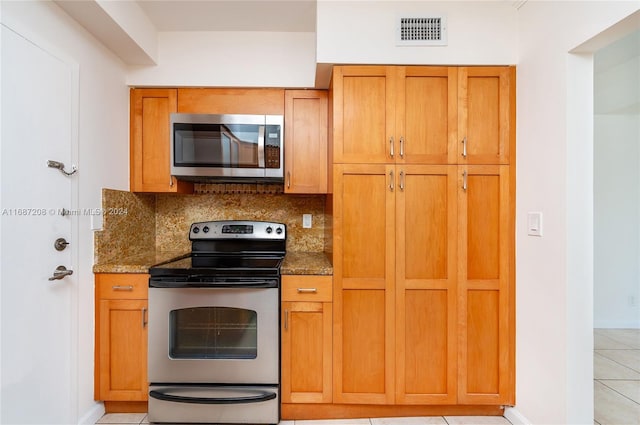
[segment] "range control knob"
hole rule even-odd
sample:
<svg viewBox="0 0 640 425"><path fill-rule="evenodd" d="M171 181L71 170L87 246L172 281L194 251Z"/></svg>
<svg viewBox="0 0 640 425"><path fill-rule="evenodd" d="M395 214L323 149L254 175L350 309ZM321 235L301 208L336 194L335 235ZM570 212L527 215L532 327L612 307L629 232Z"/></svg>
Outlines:
<svg viewBox="0 0 640 425"><path fill-rule="evenodd" d="M282 234L283 230L281 227L279 227L276 229L276 233L279 235Z"/></svg>
<svg viewBox="0 0 640 425"><path fill-rule="evenodd" d="M198 234L200 230L199 227L194 227L193 229L193 233L197 234L197 232Z"/></svg>
<svg viewBox="0 0 640 425"><path fill-rule="evenodd" d="M204 226L206 227L202 227L204 228L202 229L204 233L208 233L210 229L209 228L208 226Z"/></svg>
<svg viewBox="0 0 640 425"><path fill-rule="evenodd" d="M270 227L268 227L265 229L267 234L271 234L273 231L272 227L268 226Z"/></svg>

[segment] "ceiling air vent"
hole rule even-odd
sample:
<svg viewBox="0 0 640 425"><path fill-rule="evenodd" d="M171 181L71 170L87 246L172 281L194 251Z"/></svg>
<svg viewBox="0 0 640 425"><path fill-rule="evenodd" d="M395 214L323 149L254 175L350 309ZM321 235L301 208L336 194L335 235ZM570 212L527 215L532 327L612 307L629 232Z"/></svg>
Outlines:
<svg viewBox="0 0 640 425"><path fill-rule="evenodd" d="M442 16L433 16L431 17L402 17L398 18L396 40L396 45L401 46L442 46L447 45L447 34L446 17Z"/></svg>

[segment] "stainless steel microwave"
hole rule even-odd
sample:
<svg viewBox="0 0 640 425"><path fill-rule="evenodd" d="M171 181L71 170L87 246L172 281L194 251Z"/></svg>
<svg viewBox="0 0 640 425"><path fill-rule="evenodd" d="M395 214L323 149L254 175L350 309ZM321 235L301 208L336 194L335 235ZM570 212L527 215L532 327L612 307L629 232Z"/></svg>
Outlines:
<svg viewBox="0 0 640 425"><path fill-rule="evenodd" d="M283 140L284 119L282 115L236 115L191 114L173 113L170 120L171 148L171 174L180 179L199 182L218 181L270 182L279 183L284 181Z"/></svg>

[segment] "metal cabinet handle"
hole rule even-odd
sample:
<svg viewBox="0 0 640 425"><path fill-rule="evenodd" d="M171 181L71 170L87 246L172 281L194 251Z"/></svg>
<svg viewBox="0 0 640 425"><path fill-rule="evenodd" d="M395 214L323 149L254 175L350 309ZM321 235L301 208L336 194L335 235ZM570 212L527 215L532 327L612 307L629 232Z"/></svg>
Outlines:
<svg viewBox="0 0 640 425"><path fill-rule="evenodd" d="M466 169L463 173L463 182L462 189L466 191L467 189L467 172Z"/></svg>
<svg viewBox="0 0 640 425"><path fill-rule="evenodd" d="M462 145L463 149L462 155L465 159L467 156L467 137L465 136L462 141Z"/></svg>
<svg viewBox="0 0 640 425"><path fill-rule="evenodd" d="M389 188L392 193L394 190L394 173L392 169L389 174L390 178Z"/></svg>
<svg viewBox="0 0 640 425"><path fill-rule="evenodd" d="M132 285L115 285L111 287L113 288L111 289L118 291L118 290L125 291L131 291L134 289Z"/></svg>
<svg viewBox="0 0 640 425"><path fill-rule="evenodd" d="M402 171L400 171L400 174L399 187L401 191L404 191L404 172Z"/></svg>
<svg viewBox="0 0 640 425"><path fill-rule="evenodd" d="M146 327L148 323L147 318L147 308L142 308L142 327L144 328Z"/></svg>
<svg viewBox="0 0 640 425"><path fill-rule="evenodd" d="M317 293L317 289L315 288L297 288L297 292L300 293Z"/></svg>
<svg viewBox="0 0 640 425"><path fill-rule="evenodd" d="M389 139L390 147L390 157L393 158L394 156L394 139L392 135Z"/></svg>
<svg viewBox="0 0 640 425"><path fill-rule="evenodd" d="M65 266L61 265L60 265L54 271L52 276L47 279L50 281L56 280L60 280L65 277L73 274L73 270L67 270Z"/></svg>
<svg viewBox="0 0 640 425"><path fill-rule="evenodd" d="M400 138L400 157L403 158L404 158L404 138L402 135Z"/></svg>
<svg viewBox="0 0 640 425"><path fill-rule="evenodd" d="M290 171L287 171L287 188L290 188L291 186L291 175Z"/></svg>
<svg viewBox="0 0 640 425"><path fill-rule="evenodd" d="M285 309L284 325L284 329L287 330L288 330L288 321L289 313L288 309Z"/></svg>
<svg viewBox="0 0 640 425"><path fill-rule="evenodd" d="M173 176L170 175L170 187L172 188L174 183L173 182Z"/></svg>

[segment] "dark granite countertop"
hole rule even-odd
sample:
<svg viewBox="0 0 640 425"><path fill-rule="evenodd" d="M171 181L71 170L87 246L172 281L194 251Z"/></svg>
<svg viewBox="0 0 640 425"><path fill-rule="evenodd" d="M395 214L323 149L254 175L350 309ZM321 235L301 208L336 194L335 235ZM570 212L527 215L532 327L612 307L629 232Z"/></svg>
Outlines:
<svg viewBox="0 0 640 425"><path fill-rule="evenodd" d="M114 259L104 263L93 265L93 273L148 273L150 267L176 259L187 256L189 253L170 251L160 251L128 256ZM324 252L288 252L281 267L281 273L284 275L330 275L334 272L328 257Z"/></svg>

